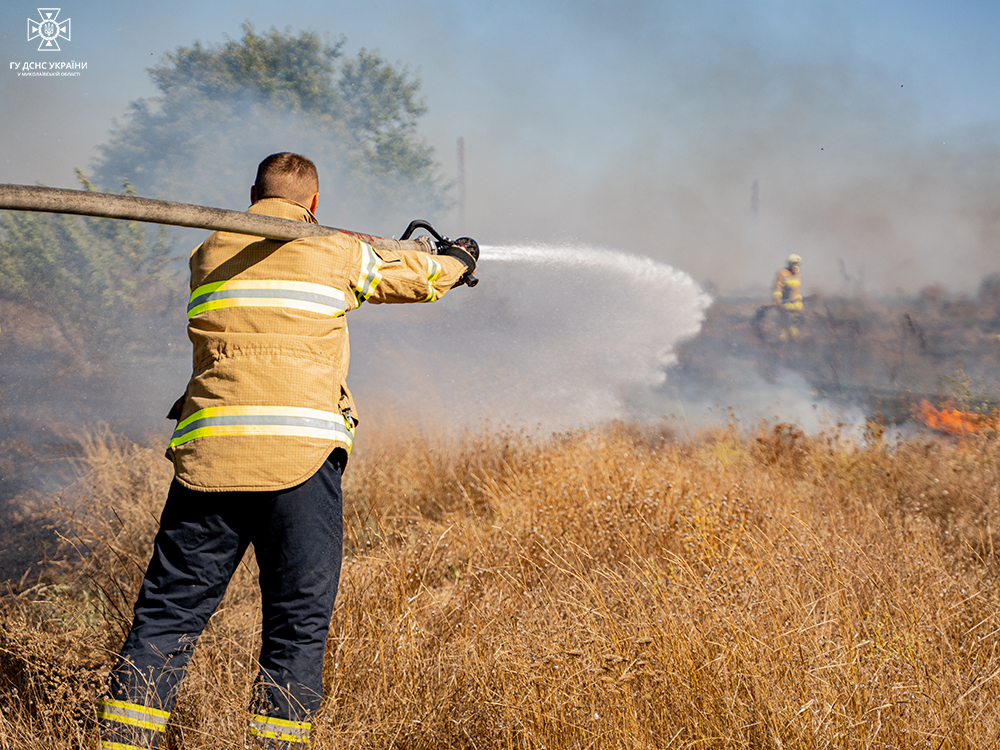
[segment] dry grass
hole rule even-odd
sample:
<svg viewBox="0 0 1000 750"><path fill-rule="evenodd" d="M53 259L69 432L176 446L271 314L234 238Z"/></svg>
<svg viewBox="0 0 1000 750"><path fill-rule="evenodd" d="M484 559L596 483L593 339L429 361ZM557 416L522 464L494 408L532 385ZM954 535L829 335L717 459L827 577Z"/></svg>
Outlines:
<svg viewBox="0 0 1000 750"><path fill-rule="evenodd" d="M876 425L862 447L828 435L811 439L789 424L763 428L751 436L726 428L680 443L663 433L621 423L545 438L484 434L440 444L415 436L370 438L353 456L346 481L348 549L325 665L327 699L314 724L313 745L320 748L991 748L1000 739L1000 602L995 555L1000 464L996 441L883 443ZM121 644L169 475L158 451L102 436L86 442L89 475L54 517L86 557L54 568L45 580L7 596L0 617L0 750L94 747L94 704L113 653ZM244 707L253 673L259 623L252 569L243 566L196 652L168 735L168 747L241 748Z"/></svg>

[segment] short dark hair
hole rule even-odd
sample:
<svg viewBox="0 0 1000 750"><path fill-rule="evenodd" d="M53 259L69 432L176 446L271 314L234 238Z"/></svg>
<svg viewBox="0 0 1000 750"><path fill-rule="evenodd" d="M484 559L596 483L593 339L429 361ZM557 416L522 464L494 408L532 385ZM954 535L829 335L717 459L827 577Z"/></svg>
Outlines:
<svg viewBox="0 0 1000 750"><path fill-rule="evenodd" d="M255 194L257 200L277 197L289 199L305 205L319 189L318 174L315 164L309 159L301 155L289 152L279 152L266 157L259 165L255 181Z"/></svg>

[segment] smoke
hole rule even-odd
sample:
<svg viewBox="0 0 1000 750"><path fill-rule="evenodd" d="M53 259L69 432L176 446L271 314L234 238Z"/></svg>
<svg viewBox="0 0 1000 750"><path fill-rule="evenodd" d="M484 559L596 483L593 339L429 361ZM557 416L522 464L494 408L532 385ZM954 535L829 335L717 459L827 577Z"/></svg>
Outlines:
<svg viewBox="0 0 1000 750"><path fill-rule="evenodd" d="M330 9L307 1L272 6L182 3L148 9L118 2L110 25L92 9L74 9L73 57L90 62L86 78L61 81L0 76L5 147L0 154L0 180L72 185L72 166L88 167L93 150L130 101L153 92L142 71L167 48L239 36L239 24L248 17L260 29L286 27L291 13L353 44L376 48L420 74L429 111L419 126L450 175L457 135L467 143L467 233L494 244L581 242L625 249L661 260L725 291L764 289L776 265L792 250L803 254L806 290L839 291L841 265L869 291L914 290L938 282L962 292L1000 268L1000 138L993 86L995 9L840 3L747 3L737 0L604 2L597 0L457 4L446 0L391 1ZM254 165L267 153L288 148L314 154L325 136L278 122L271 137L258 137L256 121L247 118L246 149L221 151L232 161L190 177L170 197L242 208ZM321 207L323 223L387 234L415 217L389 199L371 211L351 208L337 195L337 159L329 159L323 176L331 190ZM35 8L11 3L0 9L0 37L12 60L40 58L23 38L24 17ZM760 185L757 219L751 210L751 185Z"/></svg>
<svg viewBox="0 0 1000 750"><path fill-rule="evenodd" d="M735 362L728 361L725 355L718 353L716 361L720 367L739 367L740 375L721 386L716 382L704 382L691 378L687 372L671 371L663 388L635 395L630 405L635 413L669 416L672 424L690 435L708 427L734 423L750 430L760 424L794 423L809 435L825 431L836 432L846 435L850 432L860 433L859 427L870 417L862 407L854 404L836 403L821 397L801 374L779 366L768 378L758 368L759 363L745 359Z"/></svg>
<svg viewBox="0 0 1000 750"><path fill-rule="evenodd" d="M353 358L349 380L362 412L393 414L444 429L473 427L481 421L553 430L637 415L630 403L661 388L676 358L675 346L698 332L710 299L687 274L648 258L618 251L580 246L485 247L477 274L482 282L473 289L459 287L432 305L366 305L349 315ZM136 322L135 338L144 337L144 347L105 352L98 362L81 362L54 330L43 352L31 352L30 341L38 341L37 333L20 342L21 328L15 321L2 348L6 365L0 375L0 406L4 419L3 439L22 438L34 443L60 441L68 425L106 425L138 439L170 431L163 416L183 389L190 370L188 348L183 341L182 320Z"/></svg>
<svg viewBox="0 0 1000 750"><path fill-rule="evenodd" d="M117 7L114 27L95 22L93 10L74 9L75 59L90 61L87 76L76 81L0 78L6 147L0 157L0 181L34 182L61 171L70 187L74 167L133 99L155 93L140 72L166 49L236 36L247 13L257 28L285 27L291 11L301 11L320 32L345 33L352 44L374 47L420 74L429 113L419 125L449 172L456 136L466 137L467 233L495 247L484 257L481 287L457 290L426 310L362 310L350 319L356 347L351 379L365 408L375 412L384 403L419 405L440 416L565 424L617 415L733 405L765 411L777 392L802 395L803 412L813 411L810 394L792 379L733 384L717 395L692 392L668 366L678 341L695 334L707 301L691 278L726 292L741 291L765 298L774 272L790 251L802 254L805 290L894 292L942 282L959 291L975 288L984 274L1000 271L1000 133L993 108L983 105L973 117L955 116L949 105L988 99L962 80L945 78L956 54L893 56L864 43L867 17L849 4L779 4L769 9L731 0L690 3L654 0L470 4L392 1L329 11L303 2L277 7L217 6ZM372 198L343 178L346 157L306 120L245 110L221 114L215 128L203 118L166 153L185 157L169 181L139 192L242 209L257 161L272 151L295 150L315 157L321 169L321 222L356 230L389 235L425 209L412 195ZM174 391L137 362L104 414L149 413L140 423L155 425ZM39 57L23 47L23 17L35 8L13 4L1 11L4 44L18 60ZM901 16L879 28L881 34L914 27L912 16ZM169 379L183 384L188 360L179 354ZM443 232L454 235L446 216L431 217ZM190 232L177 244L191 247L203 236ZM962 52L942 36L937 51ZM642 266L651 278L629 276Z"/></svg>
<svg viewBox="0 0 1000 750"><path fill-rule="evenodd" d="M724 291L765 291L775 269L791 251L803 254L806 290L839 291L842 265L871 292L914 291L927 283L946 283L956 290L975 288L982 275L1000 270L1000 130L995 119L975 127L950 125L940 88L953 92L967 83L936 80L924 64L887 64L859 51L857 24L829 5L810 11L782 7L772 25L743 3L628 3L611 11L603 3L549 3L538 14L546 19L507 49L509 38L482 40L484 62L464 74L484 80L476 119L463 128L468 158L469 230L498 241L586 239L597 244L629 248L676 266ZM554 25L560 28L556 49L541 50ZM759 184L759 211L752 212L751 189ZM506 94L518 91L517 104ZM462 91L476 97L471 84Z"/></svg>
<svg viewBox="0 0 1000 750"><path fill-rule="evenodd" d="M821 2L748 4L739 0L624 0L549 0L490 3L414 0L331 6L327 3L106 3L70 9L75 40L61 59L89 62L80 79L17 78L4 62L53 60L24 43L24 17L36 14L35 6L0 3L0 130L0 181L77 187L71 168L90 170L111 125L135 99L157 95L143 70L168 49L238 36L241 21L284 29L293 16L417 70L429 110L419 127L449 174L457 136L466 138L465 227L399 187L378 193L346 177L352 167L335 138L297 115L279 117L244 99L243 109L191 117L189 130L161 147L171 171L136 185L142 195L242 209L259 159L286 149L311 155L321 170L321 223L387 236L421 215L447 234L469 233L485 245L477 289L455 289L434 306L364 307L350 316L353 350L350 382L361 408L361 439L403 416L433 434L480 423L551 431L620 417L656 420L670 414L691 429L730 417L796 422L809 431L864 418L860 410L832 408L792 369L761 365L769 352L733 353L738 337L714 332L696 368L676 363L678 346L698 335L710 301L700 286L766 299L774 272L790 251L802 254L805 291L895 293L937 283L968 292L1000 267L1000 137L994 90L995 17L975 25L981 51L967 54L977 34L926 31L911 47L934 52L898 55L918 13L970 20L971 8ZM123 350L84 364L59 333L20 335L16 311L0 306L0 503L30 483L45 491L58 484L64 465L49 459L73 453L64 441L105 424L132 437L166 439L171 425L162 417L186 382L191 367L182 322L149 321L142 357ZM863 45L865 34L884 35L897 51ZM195 246L204 233L177 233L179 250ZM877 357L856 367L879 370ZM880 12L881 26L864 28Z"/></svg>
<svg viewBox="0 0 1000 750"><path fill-rule="evenodd" d="M208 102L198 97L178 114L179 104L173 106L173 116L182 121L166 127L171 140L182 140L164 157L133 168L133 158L121 165L113 154L113 146L93 177L105 187L117 187L125 177L141 195L154 195L169 200L244 210L249 204L249 190L254 181L258 163L269 154L286 151L305 154L315 162L320 176L320 205L318 219L331 225L381 235L401 232L415 215L437 220L438 197L421 192L422 183L392 173L370 176L357 163L360 157L351 151L351 140L342 130L319 117L279 110L257 97L245 96L233 101ZM177 233L192 247L205 235L194 233ZM158 135L153 127L146 128L150 135Z"/></svg>

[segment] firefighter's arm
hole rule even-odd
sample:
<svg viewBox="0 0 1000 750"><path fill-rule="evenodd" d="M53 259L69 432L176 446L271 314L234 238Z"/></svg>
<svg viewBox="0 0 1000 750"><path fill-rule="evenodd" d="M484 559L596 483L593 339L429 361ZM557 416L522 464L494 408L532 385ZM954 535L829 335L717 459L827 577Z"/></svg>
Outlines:
<svg viewBox="0 0 1000 750"><path fill-rule="evenodd" d="M773 299L775 303L780 303L782 299L783 295L784 284L785 278L783 273L784 269L782 269L777 274L772 295Z"/></svg>
<svg viewBox="0 0 1000 750"><path fill-rule="evenodd" d="M443 255L433 255L420 251L398 250L400 251L376 250L366 243L358 240L358 277L353 286L358 304L366 300L374 304L387 303L430 302L438 299L459 282L469 269L460 259Z"/></svg>

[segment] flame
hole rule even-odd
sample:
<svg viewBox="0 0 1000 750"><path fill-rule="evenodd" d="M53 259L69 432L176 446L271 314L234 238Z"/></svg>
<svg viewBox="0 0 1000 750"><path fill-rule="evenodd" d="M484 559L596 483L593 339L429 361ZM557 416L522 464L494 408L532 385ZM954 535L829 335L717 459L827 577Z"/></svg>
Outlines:
<svg viewBox="0 0 1000 750"><path fill-rule="evenodd" d="M985 414L959 409L953 401L945 401L939 409L923 399L916 413L916 417L927 426L942 433L959 436L983 433L987 431L997 431L1000 423L1000 414L996 411Z"/></svg>

